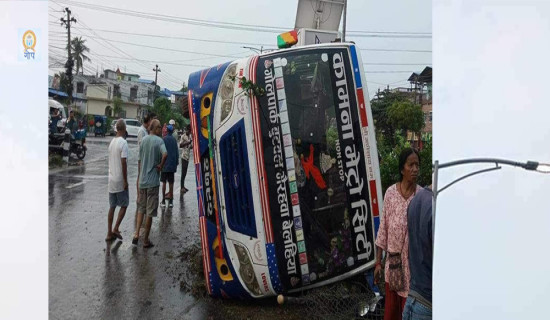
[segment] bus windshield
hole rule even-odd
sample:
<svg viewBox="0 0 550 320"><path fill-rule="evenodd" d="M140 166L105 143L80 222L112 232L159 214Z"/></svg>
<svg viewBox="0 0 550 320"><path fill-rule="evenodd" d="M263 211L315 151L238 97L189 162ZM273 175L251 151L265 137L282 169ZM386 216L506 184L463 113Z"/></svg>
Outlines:
<svg viewBox="0 0 550 320"><path fill-rule="evenodd" d="M265 88L266 94L259 98L264 155L271 214L281 282L289 290L332 278L352 270L367 261L359 261L368 256L373 258L372 249L367 249L367 235L364 240L362 249L356 247L357 227L353 214L357 209L355 198L368 199L368 189L361 184L366 170L353 79L348 52L345 48L320 48L276 54L259 59L257 71L258 84ZM373 229L371 219L363 218L363 230ZM360 181L361 191L353 193L352 183ZM365 217L370 216L368 205L361 204Z"/></svg>

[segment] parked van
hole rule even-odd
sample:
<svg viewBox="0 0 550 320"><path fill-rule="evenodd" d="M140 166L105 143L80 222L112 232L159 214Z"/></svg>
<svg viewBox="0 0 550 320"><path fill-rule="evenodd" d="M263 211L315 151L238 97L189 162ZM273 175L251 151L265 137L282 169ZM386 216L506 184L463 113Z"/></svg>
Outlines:
<svg viewBox="0 0 550 320"><path fill-rule="evenodd" d="M62 104L57 101L51 98L48 100L49 114L49 119L51 122L51 114L52 116L55 109L59 110L59 114L61 115L61 119L57 123L57 132L55 133L64 133L64 129L67 121L67 115L65 109L65 108Z"/></svg>

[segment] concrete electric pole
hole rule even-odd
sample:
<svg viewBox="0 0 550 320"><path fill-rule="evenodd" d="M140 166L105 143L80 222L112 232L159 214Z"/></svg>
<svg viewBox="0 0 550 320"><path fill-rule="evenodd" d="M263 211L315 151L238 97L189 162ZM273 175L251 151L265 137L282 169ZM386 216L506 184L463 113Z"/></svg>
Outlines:
<svg viewBox="0 0 550 320"><path fill-rule="evenodd" d="M77 23L76 19L70 17L71 12L68 8L64 8L67 14L67 20L61 18L62 24L65 24L68 32L68 43L67 47L68 51L68 59L65 65L66 69L66 74L68 79L68 83L67 92L69 96L69 107L72 103L73 79L72 70L74 63L71 51L71 40L70 29L71 23Z"/></svg>
<svg viewBox="0 0 550 320"><path fill-rule="evenodd" d="M162 72L161 71L158 66L157 64L154 70L153 68L153 71L155 71L155 93L157 92L156 87L157 89L157 78L158 72ZM160 87L159 88L160 90Z"/></svg>

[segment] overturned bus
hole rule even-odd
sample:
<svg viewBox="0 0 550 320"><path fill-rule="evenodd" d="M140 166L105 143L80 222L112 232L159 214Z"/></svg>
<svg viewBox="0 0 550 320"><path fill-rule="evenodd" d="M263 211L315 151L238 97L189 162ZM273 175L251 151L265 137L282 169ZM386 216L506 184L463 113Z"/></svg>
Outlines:
<svg viewBox="0 0 550 320"><path fill-rule="evenodd" d="M230 298L256 298L300 291L328 284L350 277L374 267L375 253L374 241L382 208L382 199L377 151L372 118L361 59L357 47L350 43L334 43L281 50L226 63L190 74L188 85L188 98L194 147L193 152L196 177L200 231L204 272L208 292L211 296Z"/></svg>

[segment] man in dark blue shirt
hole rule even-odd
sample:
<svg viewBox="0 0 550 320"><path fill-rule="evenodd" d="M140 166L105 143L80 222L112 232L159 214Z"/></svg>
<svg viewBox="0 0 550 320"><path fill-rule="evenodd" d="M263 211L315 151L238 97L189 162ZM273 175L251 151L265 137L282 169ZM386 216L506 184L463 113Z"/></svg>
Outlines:
<svg viewBox="0 0 550 320"><path fill-rule="evenodd" d="M432 205L433 193L428 187L418 192L409 205L407 214L409 245L410 288L403 313L403 320L432 319L432 273L433 251L432 216Z"/></svg>
<svg viewBox="0 0 550 320"><path fill-rule="evenodd" d="M167 159L162 170L161 176L163 199L161 203L161 207L165 207L165 200L168 199L169 201L169 208L173 208L173 195L174 175L177 170L178 166L179 153L178 148L178 144L176 140L172 135L173 131L173 125L168 125L167 127L168 135L163 138L166 149L168 154ZM166 181L169 185L169 190L168 194L166 194Z"/></svg>

